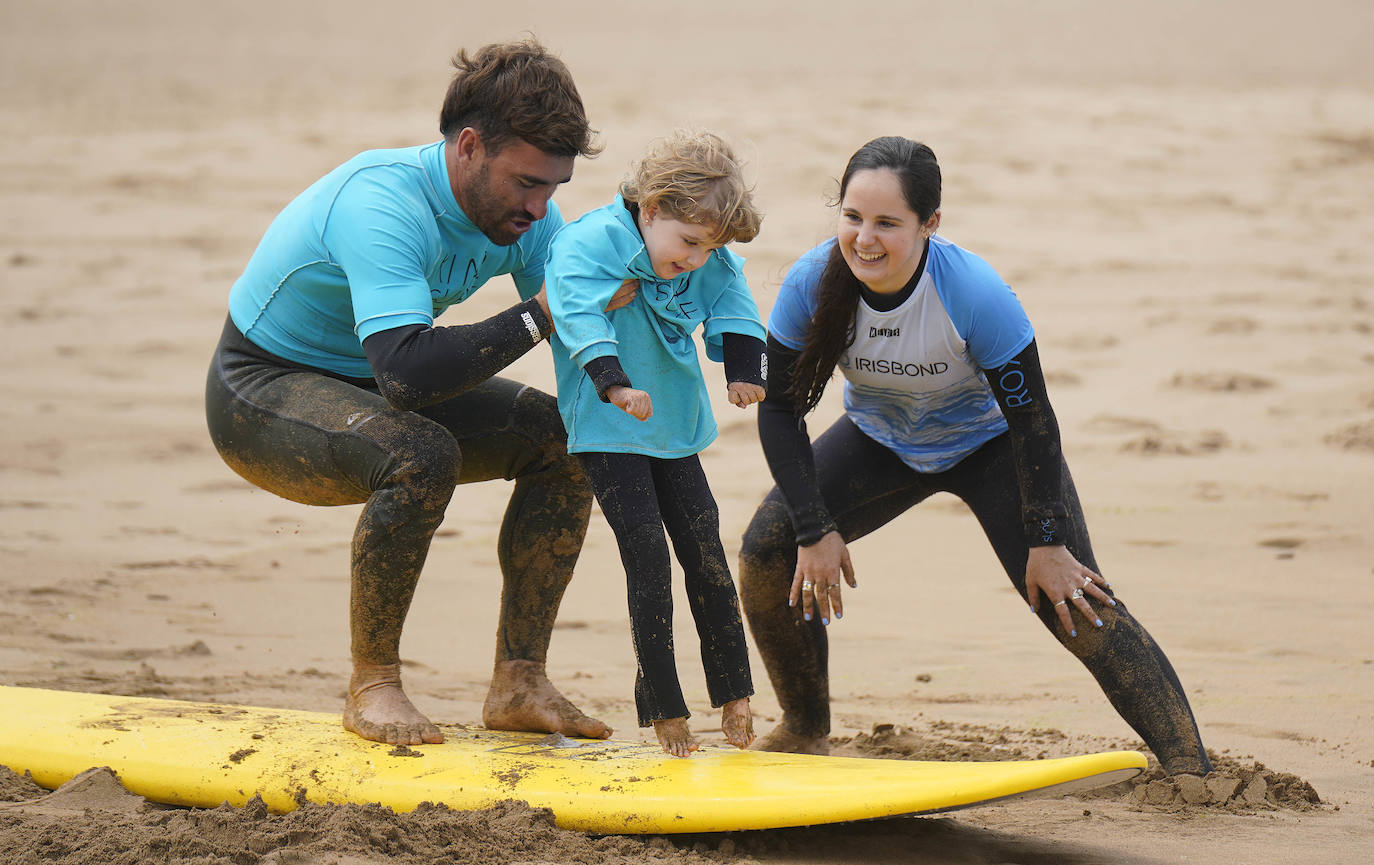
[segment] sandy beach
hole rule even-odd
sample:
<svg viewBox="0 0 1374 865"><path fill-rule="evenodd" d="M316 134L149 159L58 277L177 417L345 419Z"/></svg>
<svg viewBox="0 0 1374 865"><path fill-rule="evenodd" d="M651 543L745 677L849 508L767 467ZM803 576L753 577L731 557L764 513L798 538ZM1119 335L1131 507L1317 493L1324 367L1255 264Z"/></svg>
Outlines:
<svg viewBox="0 0 1374 865"><path fill-rule="evenodd" d="M852 150L876 135L901 134L929 143L944 168L942 236L986 258L1016 291L1034 323L1064 441L1104 573L1170 656L1220 768L1261 794L1192 803L1167 783L856 825L679 838L584 838L517 804L477 814L312 806L281 816L260 809L170 810L146 803L99 772L53 795L0 767L0 862L386 865L427 862L1094 863L1356 863L1374 860L1374 328L1374 11L1359 1L1092 4L1070 0L895 3L856 8L805 0L659 6L596 0L583 4L398 2L188 3L6 0L0 13L0 435L0 684L338 712L348 679L348 554L357 508L306 508L249 486L219 460L204 429L204 376L231 286L275 213L315 179L360 150L436 141L438 109L456 50L533 33L568 63L606 149L555 196L569 217L603 204L648 142L682 124L718 130L747 155L765 221L759 239L738 249L765 315L792 260L833 231L835 182ZM1142 747L1082 667L1027 613L965 506L944 495L851 546L859 579L830 635L835 754L920 759L1015 759ZM460 487L434 544L402 642L409 694L438 723L478 723L490 673L500 582L495 542L508 484ZM555 632L548 672L568 697L630 739L653 737L636 727L623 573L610 530L597 512ZM771 485L750 413L729 406L720 372L709 370L722 435L704 455L733 564L746 521ZM723 743L705 691L688 606L680 598L678 663L696 734ZM515 289L501 277L438 322L475 321L514 303ZM506 374L553 392L553 364L541 346ZM757 723L769 730L779 708L755 653ZM809 424L821 430L840 412L836 385Z"/></svg>

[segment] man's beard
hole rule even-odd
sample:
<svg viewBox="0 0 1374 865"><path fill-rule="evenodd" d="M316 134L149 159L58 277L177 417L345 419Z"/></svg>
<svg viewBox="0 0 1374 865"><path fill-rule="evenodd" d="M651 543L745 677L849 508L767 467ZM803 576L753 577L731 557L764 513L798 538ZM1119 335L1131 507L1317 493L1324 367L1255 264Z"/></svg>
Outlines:
<svg viewBox="0 0 1374 865"><path fill-rule="evenodd" d="M490 241L499 246L508 246L517 242L524 234L515 231L508 225L511 219L524 219L532 222L536 219L522 208L510 209L492 193L488 167L483 165L465 191L466 206L463 212Z"/></svg>

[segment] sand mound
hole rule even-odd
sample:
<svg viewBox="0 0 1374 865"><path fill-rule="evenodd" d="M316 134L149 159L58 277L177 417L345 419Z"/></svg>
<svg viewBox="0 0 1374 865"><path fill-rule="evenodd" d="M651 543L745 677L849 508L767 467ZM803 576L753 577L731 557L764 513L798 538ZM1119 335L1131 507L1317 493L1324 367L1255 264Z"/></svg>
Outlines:
<svg viewBox="0 0 1374 865"><path fill-rule="evenodd" d="M1219 809L1236 814L1275 810L1308 811L1322 807L1322 800L1310 783L1290 773L1272 771L1259 762L1246 763L1238 759L1209 753L1215 770L1206 776L1166 776L1156 764L1132 780L1079 794L1074 798L1123 800L1145 808L1174 811L1189 808ZM1067 735L1054 729L1020 730L934 722L921 730L889 724L876 724L871 733L832 738L832 753L837 755L897 759L947 761L988 761L1034 759L1081 753L1086 750L1143 749L1140 743L1072 742Z"/></svg>
<svg viewBox="0 0 1374 865"><path fill-rule="evenodd" d="M461 862L467 865L531 865L573 863L628 865L666 858L688 865L733 861L734 842L654 837L593 837L557 828L548 809L534 809L521 802L507 802L488 809L464 812L425 802L412 813L400 814L379 805L321 805L306 803L287 815L271 814L257 796L241 808L224 805L214 809L173 808L152 804L124 789L110 769L89 769L49 795L27 797L37 785L5 768L0 773L0 794L29 800L0 808L0 825L12 865L135 865L148 862L191 863L198 865L360 865L384 862L388 865L431 865L436 862ZM93 808L102 811L100 822L73 820L73 811L90 815Z"/></svg>

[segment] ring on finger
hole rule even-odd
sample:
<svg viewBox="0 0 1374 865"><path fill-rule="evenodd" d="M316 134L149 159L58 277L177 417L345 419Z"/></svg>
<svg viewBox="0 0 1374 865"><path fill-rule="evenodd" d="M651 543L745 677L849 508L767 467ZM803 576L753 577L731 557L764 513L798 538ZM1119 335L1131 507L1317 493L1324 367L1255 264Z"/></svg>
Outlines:
<svg viewBox="0 0 1374 865"><path fill-rule="evenodd" d="M813 581L803 581L801 585L803 591L811 591L813 588Z"/></svg>
<svg viewBox="0 0 1374 865"><path fill-rule="evenodd" d="M1081 585L1081 588L1085 588L1095 582L1091 576L1085 576L1084 581Z"/></svg>
<svg viewBox="0 0 1374 865"><path fill-rule="evenodd" d="M1070 598L1074 600L1080 599L1084 597L1084 593L1081 588L1080 589L1076 589L1071 593Z"/></svg>
<svg viewBox="0 0 1374 865"><path fill-rule="evenodd" d="M829 584L826 588L827 591L837 591L840 589L840 585L837 583Z"/></svg>
<svg viewBox="0 0 1374 865"><path fill-rule="evenodd" d="M1061 600L1054 603L1054 607L1059 607L1066 606L1068 602L1067 600Z"/></svg>

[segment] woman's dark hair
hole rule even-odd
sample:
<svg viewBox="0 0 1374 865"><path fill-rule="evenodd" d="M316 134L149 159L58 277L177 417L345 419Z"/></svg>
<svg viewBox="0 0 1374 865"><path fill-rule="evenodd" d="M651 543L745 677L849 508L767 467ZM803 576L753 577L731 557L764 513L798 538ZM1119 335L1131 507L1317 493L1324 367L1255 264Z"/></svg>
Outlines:
<svg viewBox="0 0 1374 865"><path fill-rule="evenodd" d="M837 242L831 250L819 281L816 307L787 394L800 415L811 411L819 402L840 357L854 341L854 326L861 285L848 266ZM940 206L941 172L934 154L926 145L902 137L888 136L871 140L852 155L840 182L838 203L842 202L850 180L860 171L883 169L892 171L899 183L907 205L925 224Z"/></svg>
<svg viewBox="0 0 1374 865"><path fill-rule="evenodd" d="M514 139L522 140L554 157L595 156L603 148L594 142L581 99L567 66L532 38L520 42L493 44L482 47L470 58L463 49L452 59L456 72L447 91L440 113L440 132L451 142L466 126L477 130L489 155L494 155Z"/></svg>

